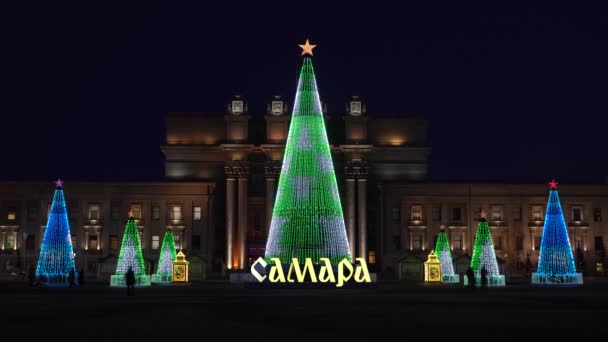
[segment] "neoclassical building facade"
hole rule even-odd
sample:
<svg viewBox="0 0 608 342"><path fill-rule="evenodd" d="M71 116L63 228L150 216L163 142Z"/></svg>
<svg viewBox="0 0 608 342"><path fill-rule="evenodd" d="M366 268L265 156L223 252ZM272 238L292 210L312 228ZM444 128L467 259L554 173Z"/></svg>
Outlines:
<svg viewBox="0 0 608 342"><path fill-rule="evenodd" d="M142 247L150 274L155 270L160 245L165 229L176 231L177 244L191 260L191 280L225 276L226 272L246 272L253 261L263 255L290 121L290 105L278 95L270 99L265 112L249 112L246 98L235 96L228 102L225 113L166 113L166 142L160 147L165 157L165 179L159 182L141 183L82 183L66 181L64 185L77 263L89 276L105 279L114 271L120 241L129 209L135 213L142 236ZM427 138L427 118L422 115L369 115L361 98L354 96L348 100L342 113L324 113L352 255L365 258L373 271L381 278L422 279L422 263L434 245L440 226L445 225L451 245L457 272L464 273L467 267L480 212L487 212L497 254L503 272L508 276L525 273L527 265L536 265L549 187L544 184L433 184L427 178L427 161L431 152ZM0 270L15 272L36 262L46 222L46 212L52 198L53 182L4 182L0 188ZM608 185L564 185L559 188L573 251L586 274L603 274L606 215L608 208Z"/></svg>

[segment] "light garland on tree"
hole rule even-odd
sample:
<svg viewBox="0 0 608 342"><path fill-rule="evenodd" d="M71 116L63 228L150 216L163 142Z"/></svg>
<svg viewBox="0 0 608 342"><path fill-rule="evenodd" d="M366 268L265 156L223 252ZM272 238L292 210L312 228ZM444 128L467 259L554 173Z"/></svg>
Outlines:
<svg viewBox="0 0 608 342"><path fill-rule="evenodd" d="M550 184L550 192L546 211L537 270L537 272L532 274L532 283L537 284L583 284L582 274L576 272L576 268L569 239L567 227L565 222L557 189L557 183L554 179Z"/></svg>
<svg viewBox="0 0 608 342"><path fill-rule="evenodd" d="M442 224L442 228L438 235L435 249L435 253L441 263L442 277L443 279L447 279L449 280L454 279L455 274L454 273L453 262L451 254L450 247L447 235L445 230ZM458 283L458 277L456 281Z"/></svg>
<svg viewBox="0 0 608 342"><path fill-rule="evenodd" d="M171 282L173 277L173 264L176 259L176 249L175 244L174 235L171 229L167 229L166 233L165 233L161 249L158 266L156 274L152 275L152 282Z"/></svg>
<svg viewBox="0 0 608 342"><path fill-rule="evenodd" d="M345 258L351 260L350 251L337 184L318 91L312 63L310 57L305 57L301 70L284 156L265 254L266 261L271 262L270 258L279 258L283 264L288 264L294 256L303 262L305 258L311 258L314 263L319 263L320 258L329 258L333 265Z"/></svg>
<svg viewBox="0 0 608 342"><path fill-rule="evenodd" d="M487 272L488 276L499 275L499 271L495 254L493 242L490 230L486 219L482 217L478 225L473 250L473 255L471 261L471 267L475 273L478 277L484 267Z"/></svg>
<svg viewBox="0 0 608 342"><path fill-rule="evenodd" d="M49 284L65 284L68 279L70 271L74 271L74 276L77 280L72 242L63 189L61 180L56 180L56 187L48 218L36 270L35 277L45 277Z"/></svg>
<svg viewBox="0 0 608 342"><path fill-rule="evenodd" d="M150 285L150 276L146 274L138 228L132 213L130 213L124 232L116 270L116 274L111 277L111 286L121 286L125 285L125 276L128 270L131 268L135 275L137 285Z"/></svg>

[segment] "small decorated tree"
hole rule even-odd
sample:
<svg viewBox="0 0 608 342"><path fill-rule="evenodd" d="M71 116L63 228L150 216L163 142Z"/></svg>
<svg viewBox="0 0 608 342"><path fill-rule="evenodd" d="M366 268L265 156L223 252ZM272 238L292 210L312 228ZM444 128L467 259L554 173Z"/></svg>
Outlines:
<svg viewBox="0 0 608 342"><path fill-rule="evenodd" d="M173 233L171 229L167 229L163 241L161 249L157 271L156 273L152 275L152 283L171 283L173 279L173 264L176 259L176 250L174 237Z"/></svg>

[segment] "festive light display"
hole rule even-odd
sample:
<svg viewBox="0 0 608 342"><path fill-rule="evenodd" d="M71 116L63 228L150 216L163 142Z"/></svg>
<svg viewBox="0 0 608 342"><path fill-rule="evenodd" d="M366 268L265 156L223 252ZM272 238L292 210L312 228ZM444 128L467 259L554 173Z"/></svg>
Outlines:
<svg viewBox="0 0 608 342"><path fill-rule="evenodd" d="M550 187L549 197L546 211L538 263L537 272L532 274L532 284L562 285L583 284L582 274L576 272L576 267L569 239L567 227L565 222L557 189L557 182L554 180L549 183Z"/></svg>
<svg viewBox="0 0 608 342"><path fill-rule="evenodd" d="M176 250L173 232L169 228L165 234L162 245L159 260L157 271L156 273L152 275L152 282L159 283L168 283L173 281L173 264L176 259Z"/></svg>
<svg viewBox="0 0 608 342"><path fill-rule="evenodd" d="M332 264L337 264L343 259L351 260L350 252L333 164L312 63L310 57L305 57L302 66L284 156L266 249L265 257L268 262L273 258L279 258L283 264L290 264L292 256L300 259L311 258L314 263L319 263L319 259L323 257L330 259Z"/></svg>
<svg viewBox="0 0 608 342"><path fill-rule="evenodd" d="M35 274L38 277L44 277L49 285L68 285L69 275L70 271L74 271L74 277L77 282L78 276L75 267L74 255L69 223L67 215L66 204L61 180L56 180L56 187L48 218Z"/></svg>
<svg viewBox="0 0 608 342"><path fill-rule="evenodd" d="M150 285L150 277L146 273L141 247L139 232L135 221L130 212L130 216L127 222L123 236L122 242L117 265L116 274L111 276L111 286L125 286L125 275L129 269L132 269L135 275L136 281L136 285Z"/></svg>
<svg viewBox="0 0 608 342"><path fill-rule="evenodd" d="M471 261L471 267L475 273L477 286L481 284L481 273L482 269L486 269L488 284L490 286L504 286L504 275L500 275L496 258L494 248L491 232L484 214L483 212L478 226L473 249L473 255ZM467 281L465 276L465 285Z"/></svg>
<svg viewBox="0 0 608 342"><path fill-rule="evenodd" d="M450 247L447 235L443 225L438 235L435 249L435 253L441 263L441 268L442 282L457 283L459 282L459 275L454 273L453 263L451 254Z"/></svg>

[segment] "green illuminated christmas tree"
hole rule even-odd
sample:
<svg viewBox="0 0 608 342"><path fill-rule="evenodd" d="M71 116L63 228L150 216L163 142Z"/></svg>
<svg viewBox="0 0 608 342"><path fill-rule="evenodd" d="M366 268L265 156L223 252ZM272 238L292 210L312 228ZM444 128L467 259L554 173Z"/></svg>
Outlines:
<svg viewBox="0 0 608 342"><path fill-rule="evenodd" d="M169 228L165 234L162 245L159 260L158 266L156 274L152 274L152 282L171 282L173 277L173 263L176 258L176 249L173 232Z"/></svg>
<svg viewBox="0 0 608 342"><path fill-rule="evenodd" d="M482 268L485 268L488 276L492 276L499 275L499 271L495 254L493 242L489 226L485 217L485 213L482 213L482 216L478 225L473 248L473 253L471 261L471 267L475 273L475 274L479 276Z"/></svg>
<svg viewBox="0 0 608 342"><path fill-rule="evenodd" d="M443 225L441 225L441 229L438 235L435 250L437 256L441 263L442 275L445 276L453 276L454 274L453 263L451 254L450 247L446 232Z"/></svg>
<svg viewBox="0 0 608 342"><path fill-rule="evenodd" d="M333 265L344 259L351 260L350 252L336 178L312 62L310 57L304 57L300 75L276 197L266 249L265 257L270 262L270 258L279 258L284 265L290 263L292 258L297 257L301 262L310 257L314 263L319 263L320 258L329 258ZM310 45L307 39L306 45L299 45L303 50L302 54L312 56L312 49L316 45Z"/></svg>
<svg viewBox="0 0 608 342"><path fill-rule="evenodd" d="M139 233L136 222L131 213L130 214L124 232L116 270L116 274L111 277L111 286L121 286L125 285L125 275L129 269L132 269L135 275L136 281L136 285L150 285L150 277L146 273L145 266L142 253Z"/></svg>

